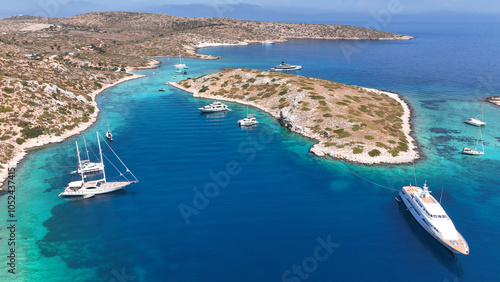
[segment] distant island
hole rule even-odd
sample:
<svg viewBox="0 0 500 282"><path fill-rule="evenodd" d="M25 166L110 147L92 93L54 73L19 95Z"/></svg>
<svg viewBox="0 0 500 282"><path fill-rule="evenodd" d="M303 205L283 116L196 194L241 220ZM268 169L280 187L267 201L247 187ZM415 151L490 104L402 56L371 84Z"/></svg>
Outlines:
<svg viewBox="0 0 500 282"><path fill-rule="evenodd" d="M7 175L7 168L16 166L18 161L25 155L27 149L53 142L58 142L87 128L95 121L98 111L95 96L106 88L126 80L139 77L128 72L135 69L155 67L159 62L149 59L154 56L179 56L206 59L217 59L215 57L198 54L196 50L201 47L232 44L243 45L267 40L284 41L290 38L341 39L366 40L407 40L413 37L354 26L263 22L218 18L187 18L158 14L118 12L97 12L62 18L48 18L28 16L17 16L0 19L0 106L0 183Z"/></svg>
<svg viewBox="0 0 500 282"><path fill-rule="evenodd" d="M192 93L194 97L201 97L247 104L265 111L275 118L285 127L292 131L319 141L309 150L317 156L323 156L366 164L391 164L410 163L419 157L415 141L410 135L410 108L397 94L345 84L327 80L265 71L245 69L233 69L182 81L178 83L172 82L170 84L185 91Z"/></svg>

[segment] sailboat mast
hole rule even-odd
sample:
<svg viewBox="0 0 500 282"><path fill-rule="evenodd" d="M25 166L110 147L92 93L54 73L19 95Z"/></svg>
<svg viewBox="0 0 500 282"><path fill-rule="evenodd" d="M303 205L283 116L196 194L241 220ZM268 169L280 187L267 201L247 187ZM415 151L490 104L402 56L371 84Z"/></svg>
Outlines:
<svg viewBox="0 0 500 282"><path fill-rule="evenodd" d="M482 150L484 154L484 143L482 135L481 129L479 126L479 134L478 138L480 137L482 146Z"/></svg>
<svg viewBox="0 0 500 282"><path fill-rule="evenodd" d="M81 159L80 158L80 154L77 141L75 141L77 153L78 160L78 164L80 165Z"/></svg>
<svg viewBox="0 0 500 282"><path fill-rule="evenodd" d="M484 121L483 112L483 103L481 103L481 121L485 122Z"/></svg>
<svg viewBox="0 0 500 282"><path fill-rule="evenodd" d="M89 153L86 142L85 137L83 137L85 148L87 157L87 161L88 159L90 162Z"/></svg>
<svg viewBox="0 0 500 282"><path fill-rule="evenodd" d="M84 180L84 174L83 167L81 163L80 154L77 141L75 141L77 152L78 161L78 165L77 172L79 168L80 172L81 171L82 183Z"/></svg>
<svg viewBox="0 0 500 282"><path fill-rule="evenodd" d="M99 138L99 134L100 133L96 132L97 137L98 145L100 156L102 168L103 178L104 182L106 182L106 177L104 168L103 159L102 151Z"/></svg>

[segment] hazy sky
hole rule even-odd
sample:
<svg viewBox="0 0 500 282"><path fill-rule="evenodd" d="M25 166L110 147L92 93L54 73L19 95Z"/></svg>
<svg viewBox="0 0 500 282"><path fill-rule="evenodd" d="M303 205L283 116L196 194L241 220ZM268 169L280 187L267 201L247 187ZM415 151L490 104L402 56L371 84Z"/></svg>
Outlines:
<svg viewBox="0 0 500 282"><path fill-rule="evenodd" d="M169 9L167 5L204 4L205 6L196 6L199 13L206 12L209 17L215 12L218 16L223 16L241 3L256 5L267 11L321 13L335 13L348 12L367 13L387 10L392 5L398 5L401 14L408 14L426 12L437 12L500 13L500 1L488 0L311 0L307 1L301 0L257 0L247 1L225 0L110 0L19 0L13 1L1 0L0 17L5 17L20 14L61 17L93 11L131 11L168 13ZM177 7L169 11L177 11L183 7ZM187 14L190 9L185 9Z"/></svg>

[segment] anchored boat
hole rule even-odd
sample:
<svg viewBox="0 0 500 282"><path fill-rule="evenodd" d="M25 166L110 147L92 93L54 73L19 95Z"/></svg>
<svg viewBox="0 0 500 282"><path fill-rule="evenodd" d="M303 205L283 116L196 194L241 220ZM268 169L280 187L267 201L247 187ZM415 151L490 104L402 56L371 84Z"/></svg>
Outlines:
<svg viewBox="0 0 500 282"><path fill-rule="evenodd" d="M208 113L226 111L231 111L227 106L227 105L218 101L217 101L198 109L203 113Z"/></svg>
<svg viewBox="0 0 500 282"><path fill-rule="evenodd" d="M423 188L415 186L404 186L399 193L399 197L406 206L412 215L423 228L432 236L453 254L460 254L469 255L469 247L466 241L460 233L456 229L452 221L446 213L439 202L431 195L425 182Z"/></svg>
<svg viewBox="0 0 500 282"><path fill-rule="evenodd" d="M276 66L270 69L270 71L289 71L300 70L301 68L301 66L297 65L292 65L286 64L283 60L282 63L280 65L276 65Z"/></svg>
<svg viewBox="0 0 500 282"><path fill-rule="evenodd" d="M118 171L123 180L119 181L108 181L106 177L100 140L102 137L96 132L99 151L100 160L98 163L90 162L90 159L85 160L81 160L77 141L76 145L78 160L78 168L76 172L78 173L81 179L79 180L70 182L63 192L58 195L61 196L83 196L83 198L88 198L98 194L108 193L122 189L130 184L138 182L138 180L135 176L125 165L108 144L109 148L127 171L123 172L119 171L117 167L113 164L112 164ZM125 174L129 174L134 180L129 180ZM88 169L92 166L92 170ZM88 157L88 150L87 152L87 159Z"/></svg>
<svg viewBox="0 0 500 282"><path fill-rule="evenodd" d="M462 154L474 155L484 155L485 151L484 150L484 144L481 131L481 129L479 126L478 131L478 135L475 148L463 148ZM482 150L478 150L479 141L481 141Z"/></svg>

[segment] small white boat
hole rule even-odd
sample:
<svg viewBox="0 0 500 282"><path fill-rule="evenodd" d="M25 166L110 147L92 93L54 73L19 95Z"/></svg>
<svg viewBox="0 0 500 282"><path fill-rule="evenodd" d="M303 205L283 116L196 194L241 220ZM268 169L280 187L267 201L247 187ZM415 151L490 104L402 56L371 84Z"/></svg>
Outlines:
<svg viewBox="0 0 500 282"><path fill-rule="evenodd" d="M238 125L241 126L250 126L257 125L258 123L258 121L256 119L255 114L247 114L247 117L240 120L238 120Z"/></svg>
<svg viewBox="0 0 500 282"><path fill-rule="evenodd" d="M301 66L297 65L292 65L286 64L283 60L282 63L279 65L275 66L275 67L270 69L270 71L289 71L300 70L301 68Z"/></svg>
<svg viewBox="0 0 500 282"><path fill-rule="evenodd" d="M103 170L103 165L99 162L90 162L89 151L88 152L86 141L84 136L83 141L84 139L85 150L87 158L87 159L83 160L79 160L78 166L77 170L70 172L70 174L76 174L74 173L81 174L90 174L97 173Z"/></svg>
<svg viewBox="0 0 500 282"><path fill-rule="evenodd" d="M484 155L484 151L480 151L475 148L463 148L462 154L463 152L463 154L474 155Z"/></svg>
<svg viewBox="0 0 500 282"><path fill-rule="evenodd" d="M482 138L481 127L479 127L478 130L478 137L476 143L476 147L474 148L463 148L462 152L463 154L472 155L484 155L484 143ZM482 149L482 151L478 150L479 141L481 141Z"/></svg>
<svg viewBox="0 0 500 282"><path fill-rule="evenodd" d="M482 121L477 118L468 118L465 122L465 123L476 126L480 127L481 126L486 125L486 123Z"/></svg>
<svg viewBox="0 0 500 282"><path fill-rule="evenodd" d="M222 103L218 101L217 101L198 109L203 113L208 113L226 111L231 111L227 106L227 105Z"/></svg>
<svg viewBox="0 0 500 282"><path fill-rule="evenodd" d="M473 118L468 118L465 122L465 123L476 126L480 127L487 124L483 121L476 117ZM481 103L481 119L483 119L483 106Z"/></svg>
<svg viewBox="0 0 500 282"><path fill-rule="evenodd" d="M265 45L269 45L274 44L274 42L269 40L264 40L266 41L262 41L261 44Z"/></svg>
<svg viewBox="0 0 500 282"><path fill-rule="evenodd" d="M83 173L87 174L96 173L102 171L103 167L102 167L101 163L90 162L89 160L83 160L81 161L80 162L78 168L76 171L72 171L70 174L78 173L79 174Z"/></svg>
<svg viewBox="0 0 500 282"><path fill-rule="evenodd" d="M107 116L106 117L107 129L106 134L106 138L110 140L111 141L113 141L113 137L109 129L109 126Z"/></svg>
<svg viewBox="0 0 500 282"><path fill-rule="evenodd" d="M258 123L258 121L256 119L255 114L249 114L248 111L248 103L246 106L247 117L242 119L238 120L238 126L250 126L257 125ZM248 102L248 96L247 98L247 104Z"/></svg>
<svg viewBox="0 0 500 282"><path fill-rule="evenodd" d="M399 195L400 198L412 215L423 228L433 237L445 247L453 254L460 254L469 255L469 247L466 241L460 233L456 229L452 221L446 213L439 202L431 195L425 182L423 189L415 186L405 186L400 190Z"/></svg>
<svg viewBox="0 0 500 282"><path fill-rule="evenodd" d="M182 69L188 69L187 65L182 61L182 57L180 53L179 54L179 64L173 65L177 68L177 72L181 72Z"/></svg>

